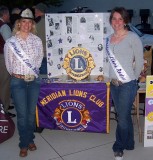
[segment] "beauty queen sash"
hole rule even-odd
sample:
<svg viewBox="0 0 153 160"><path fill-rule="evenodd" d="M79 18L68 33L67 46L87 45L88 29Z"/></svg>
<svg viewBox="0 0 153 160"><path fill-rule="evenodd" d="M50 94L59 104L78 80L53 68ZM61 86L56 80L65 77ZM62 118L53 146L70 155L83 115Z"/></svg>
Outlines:
<svg viewBox="0 0 153 160"><path fill-rule="evenodd" d="M110 39L108 38L106 38L106 53L108 57L108 59L113 69L119 80L120 81L123 83L127 83L128 82L132 80L130 78L122 67L118 60L116 59L112 51L109 46L111 45L109 45L110 43Z"/></svg>
<svg viewBox="0 0 153 160"><path fill-rule="evenodd" d="M31 69L36 78L38 77L39 71L33 64L32 61L26 54L21 47L21 46L18 42L15 37L12 37L10 41L8 41L8 44L11 49L16 57L20 60L20 62L26 66L27 67Z"/></svg>

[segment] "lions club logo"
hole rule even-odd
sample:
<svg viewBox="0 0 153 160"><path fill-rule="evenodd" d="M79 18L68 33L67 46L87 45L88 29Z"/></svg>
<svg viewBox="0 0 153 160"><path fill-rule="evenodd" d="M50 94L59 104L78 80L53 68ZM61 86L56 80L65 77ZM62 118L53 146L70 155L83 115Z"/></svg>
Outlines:
<svg viewBox="0 0 153 160"><path fill-rule="evenodd" d="M147 116L147 118L149 121L153 121L153 112L150 112Z"/></svg>
<svg viewBox="0 0 153 160"><path fill-rule="evenodd" d="M68 52L65 57L63 65L63 67L66 71L68 75L72 78L76 80L81 80L85 78L89 75L90 75L91 71L95 66L95 64L91 54L90 53L87 49L79 47L75 47L68 51Z"/></svg>
<svg viewBox="0 0 153 160"><path fill-rule="evenodd" d="M89 112L86 108L85 110L85 106L82 102L74 100L65 100L59 103L59 107L56 108L54 112L53 118L55 119L56 123L57 126L61 129L68 130L81 131L88 127L88 123L91 121L91 117Z"/></svg>

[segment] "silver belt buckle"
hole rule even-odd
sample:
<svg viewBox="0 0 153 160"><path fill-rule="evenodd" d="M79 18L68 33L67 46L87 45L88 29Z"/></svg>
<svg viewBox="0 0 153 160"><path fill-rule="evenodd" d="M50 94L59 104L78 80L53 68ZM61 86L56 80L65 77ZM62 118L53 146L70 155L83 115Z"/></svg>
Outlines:
<svg viewBox="0 0 153 160"><path fill-rule="evenodd" d="M27 82L34 81L35 77L34 75L25 75L24 80L25 81Z"/></svg>
<svg viewBox="0 0 153 160"><path fill-rule="evenodd" d="M117 80L118 79L112 79L112 81L111 81L113 85L118 86L122 85L123 83L122 82Z"/></svg>
<svg viewBox="0 0 153 160"><path fill-rule="evenodd" d="M113 81L111 81L113 85L118 86L119 86L118 80L114 79L111 80Z"/></svg>
<svg viewBox="0 0 153 160"><path fill-rule="evenodd" d="M120 85L124 84L120 81L118 81L118 84Z"/></svg>

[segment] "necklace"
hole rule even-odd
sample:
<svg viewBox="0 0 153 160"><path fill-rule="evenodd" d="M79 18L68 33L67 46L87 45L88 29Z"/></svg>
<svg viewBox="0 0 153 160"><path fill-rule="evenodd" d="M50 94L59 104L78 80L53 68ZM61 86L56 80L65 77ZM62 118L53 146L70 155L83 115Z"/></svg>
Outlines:
<svg viewBox="0 0 153 160"><path fill-rule="evenodd" d="M115 43L116 44L123 40L125 36L126 36L128 32L126 31L125 30L122 34L118 34L118 35L114 33L111 38L111 43Z"/></svg>
<svg viewBox="0 0 153 160"><path fill-rule="evenodd" d="M113 35L115 38L119 38L125 36L127 34L125 33L120 35L115 34Z"/></svg>
<svg viewBox="0 0 153 160"><path fill-rule="evenodd" d="M116 44L114 44L116 43L112 44L112 50L115 55L115 50Z"/></svg>
<svg viewBox="0 0 153 160"><path fill-rule="evenodd" d="M126 35L127 35L127 31L125 31L121 34L115 34L114 32L113 36L116 38L120 38Z"/></svg>

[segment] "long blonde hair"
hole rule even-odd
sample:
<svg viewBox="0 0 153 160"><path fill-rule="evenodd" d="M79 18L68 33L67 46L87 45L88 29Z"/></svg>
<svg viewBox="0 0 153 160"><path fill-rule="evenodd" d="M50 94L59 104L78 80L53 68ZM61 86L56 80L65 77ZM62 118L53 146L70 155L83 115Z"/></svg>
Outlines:
<svg viewBox="0 0 153 160"><path fill-rule="evenodd" d="M22 18L17 20L16 20L12 33L14 35L18 32L20 31L20 27L19 23L21 22ZM32 25L33 23L32 28L30 32L36 35L37 34L36 25L35 21L33 19L32 21Z"/></svg>

